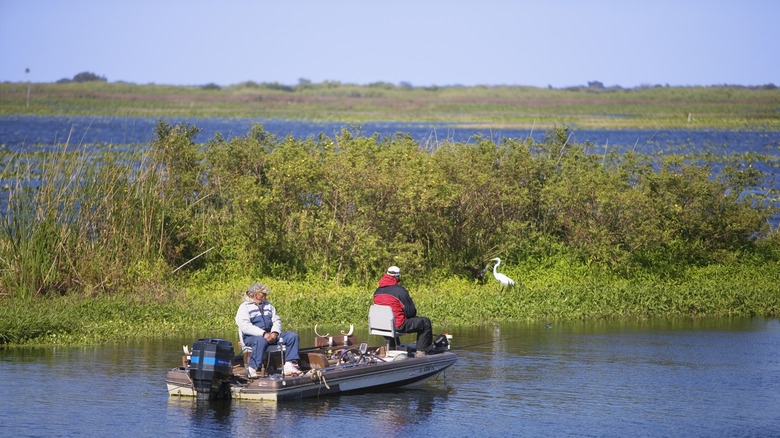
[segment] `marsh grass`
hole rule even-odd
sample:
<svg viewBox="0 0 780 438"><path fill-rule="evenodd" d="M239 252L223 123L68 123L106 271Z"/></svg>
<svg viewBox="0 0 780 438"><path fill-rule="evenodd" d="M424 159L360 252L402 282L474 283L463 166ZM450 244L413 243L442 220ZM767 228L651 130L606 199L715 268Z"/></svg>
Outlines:
<svg viewBox="0 0 780 438"><path fill-rule="evenodd" d="M3 195L2 229L0 233L0 256L4 266L0 274L0 289L3 295L25 299L52 293L65 293L76 286L87 294L110 290L123 290L140 278L125 273L144 265L146 275L153 271L159 250L159 234L155 223L157 219L159 180L156 170L146 166L144 155L91 152L84 148L72 148L66 143L54 154L8 154L4 157L0 180L6 182Z"/></svg>
<svg viewBox="0 0 780 438"><path fill-rule="evenodd" d="M331 120L347 123L394 121L461 122L496 128L550 127L561 124L583 128L697 129L708 128L776 130L780 128L780 117L776 110L780 102L780 90L771 85L754 87L732 86L691 87L648 86L630 89L574 87L563 89L550 89L521 86L486 86L406 87L383 83L359 85L336 82L304 83L292 86L249 82L223 87L208 87L96 82L64 84L33 84L29 108L26 99L27 83L0 83L0 114L99 114L172 117L274 117Z"/></svg>
<svg viewBox="0 0 780 438"><path fill-rule="evenodd" d="M690 268L681 278L667 279L650 277L627 279L606 275L600 270L559 259L542 263L513 266L503 271L518 281L517 287L502 289L491 276L482 284L458 276L431 282L421 278L403 281L415 300L419 314L432 318L435 331L442 332L457 326L474 326L520 320L538 321L647 319L749 316L780 317L780 296L777 292L780 272L776 263L748 263ZM52 345L88 344L187 334L197 337L220 335L230 336L235 330L234 316L244 291L251 282L261 280L273 290L269 297L283 318L285 329L311 329L317 323L324 330L342 329L353 323L360 330L367 326L367 312L376 284L343 286L330 282L287 281L270 278L258 279L244 277L221 281L192 281L172 299L161 302L142 297L121 296L105 294L90 298L72 296L5 300L0 309L0 344L13 345L35 344Z"/></svg>

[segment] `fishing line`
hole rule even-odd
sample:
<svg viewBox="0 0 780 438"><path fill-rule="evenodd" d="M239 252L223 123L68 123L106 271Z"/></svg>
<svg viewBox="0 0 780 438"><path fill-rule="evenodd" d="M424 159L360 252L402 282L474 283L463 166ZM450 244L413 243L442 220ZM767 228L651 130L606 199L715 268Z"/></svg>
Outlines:
<svg viewBox="0 0 780 438"><path fill-rule="evenodd" d="M468 349L473 347L492 344L522 337L522 335L516 335L518 336L513 336L502 338L496 340L484 342L477 343L463 346L451 347L451 350L459 350Z"/></svg>

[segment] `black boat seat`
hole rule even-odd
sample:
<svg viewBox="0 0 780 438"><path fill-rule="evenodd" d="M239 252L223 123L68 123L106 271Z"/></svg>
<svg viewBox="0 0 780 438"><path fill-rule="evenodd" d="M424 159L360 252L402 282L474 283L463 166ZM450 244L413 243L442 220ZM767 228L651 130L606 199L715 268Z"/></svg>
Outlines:
<svg viewBox="0 0 780 438"><path fill-rule="evenodd" d="M369 334L383 336L386 341L388 350L396 350L404 347L400 341L400 337L406 334L396 330L395 319L392 307L384 305L372 304L369 310Z"/></svg>

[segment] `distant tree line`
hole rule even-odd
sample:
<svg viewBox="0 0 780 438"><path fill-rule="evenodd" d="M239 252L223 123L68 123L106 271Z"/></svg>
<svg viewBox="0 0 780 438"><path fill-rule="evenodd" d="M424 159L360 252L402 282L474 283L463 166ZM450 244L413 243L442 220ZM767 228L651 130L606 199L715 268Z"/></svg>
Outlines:
<svg viewBox="0 0 780 438"><path fill-rule="evenodd" d="M299 78L298 84L288 85L277 82L265 82L247 81L237 84L238 87L274 90L289 92L293 92L308 89L322 89L337 88L343 86L353 86L358 84L343 83L335 80L326 80L320 83L315 83L307 78ZM670 87L670 84L641 85L631 88L618 85L606 86L600 81L588 81L586 85L571 86L560 88L571 91L608 92L631 90L639 90L653 88ZM449 85L436 85L417 87L413 86L411 82L402 81L397 84L380 81L366 84L365 87L390 90L398 88L408 90L420 88L434 92ZM64 78L55 82L59 84L99 81L106 82L106 77L89 72L83 72L76 75L71 79ZM774 90L778 87L772 83L747 86L730 84L714 85L710 87L739 88L753 90ZM220 90L222 87L212 82L199 87L206 90ZM463 87L455 83L452 87ZM555 88L549 85L548 89Z"/></svg>
<svg viewBox="0 0 780 438"><path fill-rule="evenodd" d="M107 82L106 77L97 75L93 73L89 72L82 72L75 75L72 79L64 78L55 82L61 84L71 83L92 82L92 81Z"/></svg>
<svg viewBox="0 0 780 438"><path fill-rule="evenodd" d="M654 85L642 85L632 88L626 88L616 85L608 87L599 81L589 81L586 86L578 86L566 87L565 89L572 91L606 92L612 91L631 90L633 89L638 90L653 88L670 87L670 84L662 85L658 84ZM712 85L713 88L737 88L753 90L773 90L777 88L772 82L768 84L753 86L734 85L728 84L716 85Z"/></svg>

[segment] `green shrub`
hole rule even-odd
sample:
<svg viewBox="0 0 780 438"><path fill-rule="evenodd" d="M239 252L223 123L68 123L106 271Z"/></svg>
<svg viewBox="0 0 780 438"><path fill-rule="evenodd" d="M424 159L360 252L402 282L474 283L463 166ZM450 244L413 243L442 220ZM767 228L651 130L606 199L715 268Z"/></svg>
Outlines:
<svg viewBox="0 0 780 438"><path fill-rule="evenodd" d="M557 256L628 278L642 272L671 277L682 275L687 267L724 263L747 257L777 260L777 231L769 228L767 219L777 210L739 195L758 182L763 175L734 161L716 178L707 165L684 160L682 156L645 156L633 153L600 155L585 152L591 145L571 143L566 127L550 131L543 142L517 139L488 140L477 137L468 142L443 142L433 149L424 149L407 134L366 136L355 125L332 138L279 138L254 125L246 136L225 139L219 134L202 146L194 142L199 129L186 123L172 127L161 121L148 154L131 160L140 166L121 164L118 156L66 152L32 163L12 154L5 161L4 180L18 182L10 191L0 249L0 255L9 267L0 276L6 294L33 296L52 292L129 290L140 283L163 295L167 280L195 275L229 279L238 275L265 276L287 280L332 281L339 285L360 285L374 280L390 264L400 265L411 276L427 273L437 279L466 273L463 265L481 266L496 255L514 263Z"/></svg>

